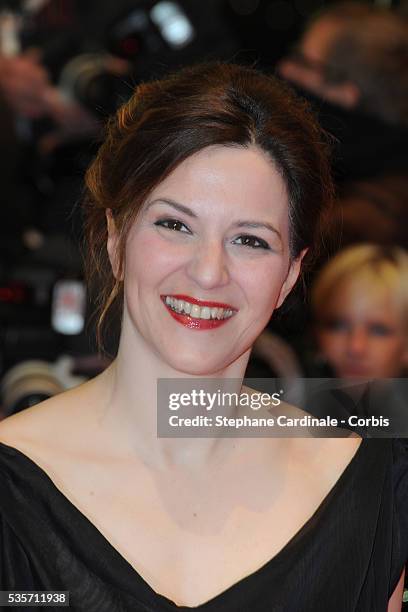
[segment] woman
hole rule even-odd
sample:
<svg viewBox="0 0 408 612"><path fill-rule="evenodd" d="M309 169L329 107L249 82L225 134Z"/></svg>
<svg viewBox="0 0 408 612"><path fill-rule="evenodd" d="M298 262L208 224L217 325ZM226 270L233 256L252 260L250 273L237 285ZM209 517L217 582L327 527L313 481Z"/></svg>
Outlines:
<svg viewBox="0 0 408 612"><path fill-rule="evenodd" d="M111 306L118 303L123 316L117 360L102 375L82 386L5 420L1 425L1 501L3 573L1 588L63 589L70 592L70 605L76 610L296 610L386 610L400 610L402 569L406 559L406 518L399 507L407 498L408 467L403 447L388 440L362 441L358 438L159 438L156 433L157 379L218 381L224 389L234 380L242 381L252 344L295 284L308 248L316 243L321 213L331 194L331 182L321 133L306 108L275 80L235 65L211 64L181 71L168 79L140 86L110 124L106 140L87 176L88 204L89 268L103 279L100 324Z"/></svg>

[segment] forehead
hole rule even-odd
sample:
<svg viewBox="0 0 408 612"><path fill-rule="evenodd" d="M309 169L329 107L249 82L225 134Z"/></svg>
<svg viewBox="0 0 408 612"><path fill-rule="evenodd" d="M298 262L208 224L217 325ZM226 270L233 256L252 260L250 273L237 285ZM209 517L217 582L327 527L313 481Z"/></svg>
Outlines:
<svg viewBox="0 0 408 612"><path fill-rule="evenodd" d="M333 289L329 298L328 307L331 313L343 313L348 316L352 317L369 319L374 318L386 321L401 322L403 318L401 308L401 304L399 303L397 287L392 287L374 274L367 271L363 274L358 274L353 278L346 279L339 283L339 285Z"/></svg>
<svg viewBox="0 0 408 612"><path fill-rule="evenodd" d="M288 216L288 197L284 180L271 159L262 151L254 147L210 146L183 161L169 176L156 187L149 198L149 202L161 197L168 197L188 206L203 216L216 215L220 217L224 214L241 216L256 213L269 216L275 220L285 221Z"/></svg>

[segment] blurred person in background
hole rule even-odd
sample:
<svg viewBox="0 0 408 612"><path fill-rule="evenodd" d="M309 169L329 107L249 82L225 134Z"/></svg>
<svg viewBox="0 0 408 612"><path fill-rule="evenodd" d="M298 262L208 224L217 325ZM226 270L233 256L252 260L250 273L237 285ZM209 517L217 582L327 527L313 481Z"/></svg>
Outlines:
<svg viewBox="0 0 408 612"><path fill-rule="evenodd" d="M408 252L401 248L374 244L359 244L344 249L325 265L317 276L311 290L311 299L314 339L309 338L310 345L317 344L317 354L311 355L308 361L310 379L306 396L315 416L336 418L347 427L363 436L408 438L407 383L406 377L408 365Z"/></svg>
<svg viewBox="0 0 408 612"><path fill-rule="evenodd" d="M340 252L321 270L312 287L311 300L315 323L316 338L321 356L332 372L339 377L389 378L402 376L408 365L408 253L400 248L364 244L352 246Z"/></svg>
<svg viewBox="0 0 408 612"><path fill-rule="evenodd" d="M370 4L346 3L332 6L317 15L306 29L294 53L281 67L282 73L315 93L319 96L347 108L358 108L371 115L378 116L388 123L408 124L408 77L405 70L408 50L407 24L404 19L389 10L376 7Z"/></svg>
<svg viewBox="0 0 408 612"><path fill-rule="evenodd" d="M349 2L330 6L319 13L310 21L293 53L283 60L278 67L279 74L302 90L305 96L310 97L319 113L321 122L339 141L335 161L335 169L339 180L372 176L382 173L404 173L408 167L408 73L406 69L408 56L408 28L406 19L391 11L369 4Z"/></svg>

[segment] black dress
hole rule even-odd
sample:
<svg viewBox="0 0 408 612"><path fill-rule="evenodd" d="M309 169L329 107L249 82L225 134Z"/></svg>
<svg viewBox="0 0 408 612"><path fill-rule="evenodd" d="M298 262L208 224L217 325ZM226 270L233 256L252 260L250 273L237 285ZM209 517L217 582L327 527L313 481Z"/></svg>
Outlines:
<svg viewBox="0 0 408 612"><path fill-rule="evenodd" d="M363 439L356 453L334 486L313 515L280 552L260 568L204 604L194 607L178 606L169 599L156 593L83 514L60 492L41 468L21 452L0 443L0 590L62 590L70 592L70 609L83 612L165 612L194 610L209 612L386 612L388 602L408 558L408 445L406 440L376 439Z"/></svg>

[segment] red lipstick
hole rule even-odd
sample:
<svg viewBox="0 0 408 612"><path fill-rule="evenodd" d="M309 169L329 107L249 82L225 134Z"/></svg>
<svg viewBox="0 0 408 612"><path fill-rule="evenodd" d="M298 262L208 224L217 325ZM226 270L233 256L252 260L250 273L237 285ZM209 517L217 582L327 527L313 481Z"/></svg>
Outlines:
<svg viewBox="0 0 408 612"><path fill-rule="evenodd" d="M184 313L178 313L173 310L166 304L165 300L166 296L162 294L161 298L167 310L173 318L184 326L190 329L201 330L208 330L217 328L228 322L231 317L223 319L204 319L191 317L191 316ZM217 302L200 300L184 295L177 294L175 295L171 294L170 296L179 300L184 300L202 307L206 306L210 308L214 307L232 310L235 313L237 309L227 304Z"/></svg>

